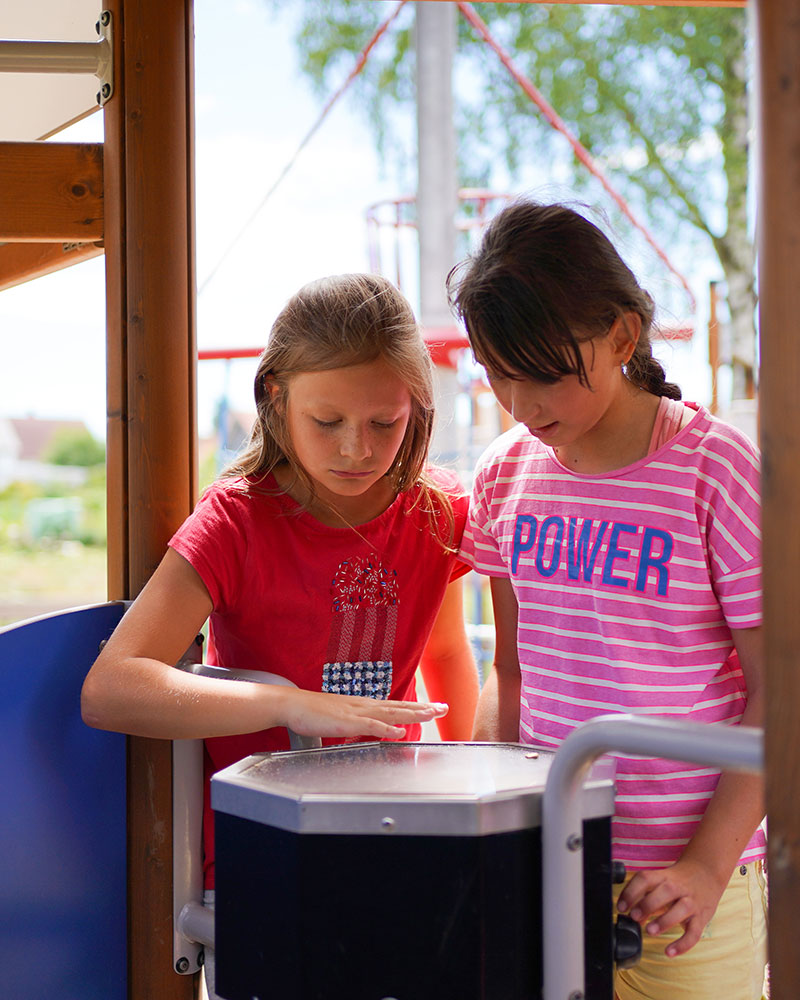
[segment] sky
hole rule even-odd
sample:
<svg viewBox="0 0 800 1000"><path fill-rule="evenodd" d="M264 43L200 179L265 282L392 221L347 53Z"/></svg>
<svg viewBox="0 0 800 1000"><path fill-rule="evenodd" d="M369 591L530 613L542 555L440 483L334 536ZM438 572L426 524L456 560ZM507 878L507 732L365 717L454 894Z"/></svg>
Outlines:
<svg viewBox="0 0 800 1000"><path fill-rule="evenodd" d="M263 347L270 325L288 298L304 283L325 274L369 270L365 211L374 203L409 193L391 167L379 163L368 128L350 92L339 101L265 205L259 206L318 117L328 95L315 95L298 69L292 30L298 5L271 6L267 0L196 0L196 148L198 324L198 348ZM0 416L82 419L97 438L105 435L104 261L100 257L0 293ZM656 348L671 377L682 383L685 397L707 403L710 392L704 330L708 277L715 277L713 266L696 268L692 279L699 305L695 319L698 332L691 345L661 344ZM211 433L213 415L223 393L234 409L250 409L255 360L198 364L198 420L201 436ZM56 137L68 141L102 141L102 116L96 113ZM544 197L569 195L542 176L530 175L516 190ZM411 247L405 244L404 291L417 307Z"/></svg>

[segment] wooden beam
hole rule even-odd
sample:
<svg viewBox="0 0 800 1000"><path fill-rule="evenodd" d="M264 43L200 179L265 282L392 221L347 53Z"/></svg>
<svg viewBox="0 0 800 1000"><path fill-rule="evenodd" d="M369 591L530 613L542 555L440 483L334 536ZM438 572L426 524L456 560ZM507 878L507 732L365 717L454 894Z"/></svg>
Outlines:
<svg viewBox="0 0 800 1000"><path fill-rule="evenodd" d="M191 511L197 491L195 407L194 234L192 64L192 0L110 0L117 45L124 37L124 49L115 52L115 94L106 106L106 143L108 366L108 551L110 596L135 598L165 552L169 537ZM164 740L128 739L128 830L129 1000L187 1000L194 996L195 976L178 975L173 969L171 744Z"/></svg>
<svg viewBox="0 0 800 1000"><path fill-rule="evenodd" d="M34 243L8 243L0 245L0 291L103 254L103 245L98 243L58 243L54 244Z"/></svg>
<svg viewBox="0 0 800 1000"><path fill-rule="evenodd" d="M800 522L797 515L800 484L800 346L797 335L797 319L800 314L800 0L760 0L756 4L759 113L759 302L761 349L760 411L763 460L763 522L765 633L767 679L766 759L769 832L770 954L773 998L800 997L800 950L797 946L795 925L800 886L800 736L796 718L800 699L800 574Z"/></svg>
<svg viewBox="0 0 800 1000"><path fill-rule="evenodd" d="M1 142L0 147L0 242L96 242L103 240L103 144L35 142Z"/></svg>

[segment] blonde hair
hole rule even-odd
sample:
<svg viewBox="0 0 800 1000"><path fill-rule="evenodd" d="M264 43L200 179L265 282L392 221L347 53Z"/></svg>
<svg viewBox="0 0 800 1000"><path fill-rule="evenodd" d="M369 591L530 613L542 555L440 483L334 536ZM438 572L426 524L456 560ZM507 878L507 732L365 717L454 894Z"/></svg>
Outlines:
<svg viewBox="0 0 800 1000"><path fill-rule="evenodd" d="M291 441L286 419L289 382L293 375L352 366L382 359L407 386L411 399L411 412L406 432L395 459L387 474L396 495L418 485L421 491L414 504L423 503L436 536L436 507L445 515L451 542L454 522L450 498L428 477L426 465L434 414L432 363L411 307L403 295L387 280L379 275L355 273L324 277L302 287L288 302L273 324L267 345L259 360L253 387L257 414L247 446L222 473L223 477L242 477L250 488L264 479L277 465L285 461L313 499L316 495L313 481L298 460Z"/></svg>

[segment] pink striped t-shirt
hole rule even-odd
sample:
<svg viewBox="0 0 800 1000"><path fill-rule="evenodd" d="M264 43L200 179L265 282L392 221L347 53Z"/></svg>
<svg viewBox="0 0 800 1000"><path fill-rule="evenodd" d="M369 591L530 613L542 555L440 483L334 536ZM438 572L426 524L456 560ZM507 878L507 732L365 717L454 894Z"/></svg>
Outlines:
<svg viewBox="0 0 800 1000"><path fill-rule="evenodd" d="M759 458L750 439L699 407L690 422L656 450L629 467L598 475L579 475L562 466L552 451L519 425L495 440L479 462L460 556L480 573L510 578L519 606L518 646L521 669L520 741L547 747L557 746L580 722L604 713L630 713L704 722L739 723L748 695L729 631L761 624ZM614 855L631 869L666 866L677 860L701 818L720 776L716 769L659 759L618 757L616 810L612 830ZM760 827L742 854L742 864L764 856L766 840Z"/></svg>

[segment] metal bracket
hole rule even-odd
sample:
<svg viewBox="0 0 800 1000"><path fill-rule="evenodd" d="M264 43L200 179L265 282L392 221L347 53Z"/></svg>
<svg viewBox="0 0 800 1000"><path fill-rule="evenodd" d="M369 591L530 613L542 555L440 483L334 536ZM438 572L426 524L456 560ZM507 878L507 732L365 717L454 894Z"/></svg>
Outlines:
<svg viewBox="0 0 800 1000"><path fill-rule="evenodd" d="M95 27L100 40L95 42L19 40L0 40L0 72L94 74L99 80L101 86L96 99L102 107L113 94L113 44L112 13L104 9L100 14Z"/></svg>
<svg viewBox="0 0 800 1000"><path fill-rule="evenodd" d="M103 106L113 94L114 89L113 58L113 23L112 12L103 9L95 26L97 33L102 37L97 44L98 48L98 62L95 74L100 80L100 89L97 95L98 105Z"/></svg>

